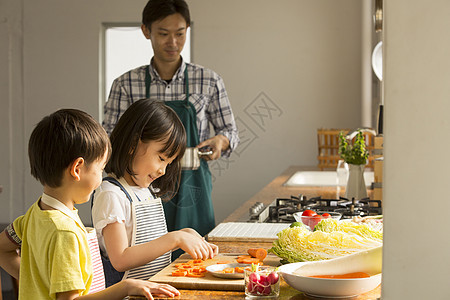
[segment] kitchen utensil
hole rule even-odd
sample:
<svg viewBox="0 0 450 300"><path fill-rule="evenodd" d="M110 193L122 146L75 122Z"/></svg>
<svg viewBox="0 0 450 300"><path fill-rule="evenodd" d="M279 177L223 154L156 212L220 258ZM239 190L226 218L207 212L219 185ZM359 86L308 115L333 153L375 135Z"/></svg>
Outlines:
<svg viewBox="0 0 450 300"><path fill-rule="evenodd" d="M375 0L375 9L374 20L375 32L381 32L382 30L383 9L383 0Z"/></svg>
<svg viewBox="0 0 450 300"><path fill-rule="evenodd" d="M181 165L183 170L197 170L200 166L200 157L210 155L214 152L211 150L201 151L197 148L193 147L187 147L184 155L181 160Z"/></svg>
<svg viewBox="0 0 450 300"><path fill-rule="evenodd" d="M383 135L383 121L384 123L383 117L384 111L383 113L384 107L385 106L381 104L379 107L378 116L377 125L378 123L378 135Z"/></svg>
<svg viewBox="0 0 450 300"><path fill-rule="evenodd" d="M279 270L282 275L284 280L291 286L297 290L303 292L308 295L315 297L346 298L352 297L375 289L381 282L381 273L365 278L341 279L316 278L297 275L293 272L303 265L311 262L300 262L298 263L293 263L284 265L279 268Z"/></svg>
<svg viewBox="0 0 450 300"><path fill-rule="evenodd" d="M382 73L383 62L382 51L382 41L380 41L375 47L372 54L372 67L374 71L374 72L380 81L382 81L383 74Z"/></svg>

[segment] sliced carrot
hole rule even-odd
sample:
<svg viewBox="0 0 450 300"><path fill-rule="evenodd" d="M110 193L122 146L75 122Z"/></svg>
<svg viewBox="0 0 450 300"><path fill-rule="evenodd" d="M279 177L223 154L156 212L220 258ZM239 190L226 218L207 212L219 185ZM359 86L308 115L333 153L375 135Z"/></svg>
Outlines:
<svg viewBox="0 0 450 300"><path fill-rule="evenodd" d="M225 272L223 273L234 273L234 268L226 268L222 270Z"/></svg>
<svg viewBox="0 0 450 300"><path fill-rule="evenodd" d="M244 273L244 267L235 267L235 272L238 273Z"/></svg>
<svg viewBox="0 0 450 300"><path fill-rule="evenodd" d="M172 276L176 276L183 277L187 275L188 273L188 271L177 270L172 272Z"/></svg>
<svg viewBox="0 0 450 300"><path fill-rule="evenodd" d="M196 259L198 260L190 260L186 263L193 265L199 265L204 263L204 261L200 259Z"/></svg>
<svg viewBox="0 0 450 300"><path fill-rule="evenodd" d="M188 264L182 264L176 268L181 269L189 269L193 267L192 265Z"/></svg>
<svg viewBox="0 0 450 300"><path fill-rule="evenodd" d="M257 258L245 258L247 259L243 259L243 263L246 264L259 264L260 262L261 261Z"/></svg>
<svg viewBox="0 0 450 300"><path fill-rule="evenodd" d="M190 277L205 277L205 273L188 272L187 272L187 275L185 276Z"/></svg>
<svg viewBox="0 0 450 300"><path fill-rule="evenodd" d="M232 262L229 261L217 261L216 264L228 264Z"/></svg>
<svg viewBox="0 0 450 300"><path fill-rule="evenodd" d="M261 261L262 261L266 258L267 254L267 250L266 250L262 248L252 248L248 249L248 252L252 257L257 258Z"/></svg>
<svg viewBox="0 0 450 300"><path fill-rule="evenodd" d="M189 271L196 273L203 273L207 272L206 267L200 266L196 266L198 267L194 267Z"/></svg>

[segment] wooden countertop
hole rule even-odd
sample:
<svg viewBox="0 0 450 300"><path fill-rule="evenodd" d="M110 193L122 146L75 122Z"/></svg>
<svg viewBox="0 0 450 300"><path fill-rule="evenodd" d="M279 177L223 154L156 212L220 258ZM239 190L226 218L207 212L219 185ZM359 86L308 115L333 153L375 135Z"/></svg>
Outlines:
<svg viewBox="0 0 450 300"><path fill-rule="evenodd" d="M247 220L249 209L255 202L260 202L267 205L273 202L276 198L302 194L308 198L319 196L326 198L332 199L336 198L337 191L336 187L286 187L282 185L297 171L316 171L318 167L309 167L291 166L255 195L237 209L222 222L233 222ZM179 290L182 294L174 299L245 299L245 292L225 291L195 290ZM219 247L221 253L245 253L248 248L254 248L259 247L267 249L271 248L271 243L247 242L215 242ZM307 296L291 287L283 280L281 283L280 295L279 299L299 300L304 299L316 299ZM358 300L372 300L380 298L381 290L380 286L374 290L351 299ZM135 300L144 298L134 296L129 298ZM168 299L166 298L154 298L157 299ZM369 195L373 192L369 190ZM340 195L343 196L343 191Z"/></svg>

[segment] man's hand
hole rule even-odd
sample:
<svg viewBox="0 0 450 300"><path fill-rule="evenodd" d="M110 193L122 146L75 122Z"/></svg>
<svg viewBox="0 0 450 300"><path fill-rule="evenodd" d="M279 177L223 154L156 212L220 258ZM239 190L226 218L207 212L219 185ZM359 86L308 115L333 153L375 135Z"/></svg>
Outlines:
<svg viewBox="0 0 450 300"><path fill-rule="evenodd" d="M228 138L223 135L217 135L200 143L197 147L198 148L206 147L206 146L210 147L213 152L211 155L206 156L206 155L201 157L205 159L206 160L216 160L220 158L221 157L221 153L229 148L229 142Z"/></svg>

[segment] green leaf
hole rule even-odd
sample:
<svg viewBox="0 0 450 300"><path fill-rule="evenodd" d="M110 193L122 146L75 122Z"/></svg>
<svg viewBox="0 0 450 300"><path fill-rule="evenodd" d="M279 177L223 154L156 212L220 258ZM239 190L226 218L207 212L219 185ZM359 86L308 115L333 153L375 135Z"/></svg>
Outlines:
<svg viewBox="0 0 450 300"><path fill-rule="evenodd" d="M364 136L361 130L359 130L355 138L353 145L349 144L345 136L344 132L341 131L339 135L339 154L342 159L349 164L359 165L366 164L369 153L366 147Z"/></svg>

